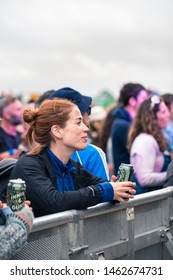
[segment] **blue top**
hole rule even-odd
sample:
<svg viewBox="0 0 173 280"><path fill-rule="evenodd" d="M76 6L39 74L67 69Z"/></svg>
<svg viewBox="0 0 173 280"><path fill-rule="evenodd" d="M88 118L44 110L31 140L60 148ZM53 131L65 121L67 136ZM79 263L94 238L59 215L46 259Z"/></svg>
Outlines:
<svg viewBox="0 0 173 280"><path fill-rule="evenodd" d="M65 165L53 154L51 150L47 147L46 150L52 162L57 176L57 180L58 190L59 192L70 191L74 191L74 182L70 172L74 172L76 169L71 160L70 159L67 165ZM100 189L102 197L102 202L106 202L112 200L114 195L112 186L111 185L109 182L103 182L105 183L101 183L97 184L97 187Z"/></svg>
<svg viewBox="0 0 173 280"><path fill-rule="evenodd" d="M74 160L78 161L86 170L95 175L106 180L110 180L105 153L104 154L103 150L96 146L88 143L86 149L74 152L71 157Z"/></svg>
<svg viewBox="0 0 173 280"><path fill-rule="evenodd" d="M74 183L71 175L70 172L72 172L76 170L74 166L70 160L67 165L64 165L52 152L49 148L46 148L48 154L53 164L57 177L57 182L58 190L59 192L68 191L74 191Z"/></svg>

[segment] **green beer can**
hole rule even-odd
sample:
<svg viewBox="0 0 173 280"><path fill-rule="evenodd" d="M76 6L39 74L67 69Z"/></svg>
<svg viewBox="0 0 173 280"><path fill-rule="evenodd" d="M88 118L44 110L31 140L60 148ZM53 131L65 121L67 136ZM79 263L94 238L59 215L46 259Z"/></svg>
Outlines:
<svg viewBox="0 0 173 280"><path fill-rule="evenodd" d="M14 179L9 181L7 189L7 204L11 209L14 212L20 211L24 206L25 196L26 192L26 188L25 181L24 181L21 179Z"/></svg>
<svg viewBox="0 0 173 280"><path fill-rule="evenodd" d="M130 164L128 164L122 163L119 167L117 175L117 179L116 182L131 181L132 181L133 177L134 170L132 165Z"/></svg>

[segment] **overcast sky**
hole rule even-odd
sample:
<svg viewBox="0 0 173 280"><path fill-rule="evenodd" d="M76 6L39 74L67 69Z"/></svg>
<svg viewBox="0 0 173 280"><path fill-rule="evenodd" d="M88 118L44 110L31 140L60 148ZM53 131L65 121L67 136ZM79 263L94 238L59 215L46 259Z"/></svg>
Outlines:
<svg viewBox="0 0 173 280"><path fill-rule="evenodd" d="M5 90L41 92L66 86L72 87L87 95L96 95L103 90L108 90L117 96L120 88L125 82L138 82L162 93L173 91L173 0L167 0L0 0L0 90Z"/></svg>

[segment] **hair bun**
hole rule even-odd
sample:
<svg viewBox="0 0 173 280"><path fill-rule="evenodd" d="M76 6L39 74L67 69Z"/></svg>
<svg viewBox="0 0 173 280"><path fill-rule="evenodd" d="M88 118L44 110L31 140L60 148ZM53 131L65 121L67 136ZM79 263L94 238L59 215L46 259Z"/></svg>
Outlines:
<svg viewBox="0 0 173 280"><path fill-rule="evenodd" d="M23 118L25 122L29 124L35 121L35 120L37 116L38 110L32 110L26 109L23 114Z"/></svg>

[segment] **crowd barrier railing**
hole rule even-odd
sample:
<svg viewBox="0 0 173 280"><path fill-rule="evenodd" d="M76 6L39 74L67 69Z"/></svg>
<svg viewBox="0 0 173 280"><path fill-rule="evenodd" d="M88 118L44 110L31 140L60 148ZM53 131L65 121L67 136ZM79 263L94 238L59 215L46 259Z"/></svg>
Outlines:
<svg viewBox="0 0 173 280"><path fill-rule="evenodd" d="M173 186L167 188L135 196L135 198L130 200L125 204L103 203L80 211L74 210L58 213L37 218L35 218L32 231L29 236L27 245L23 248L21 252L16 255L14 259L42 260L47 259L61 260L70 259L77 260L106 259L110 260L117 259L154 259L173 259Z"/></svg>

